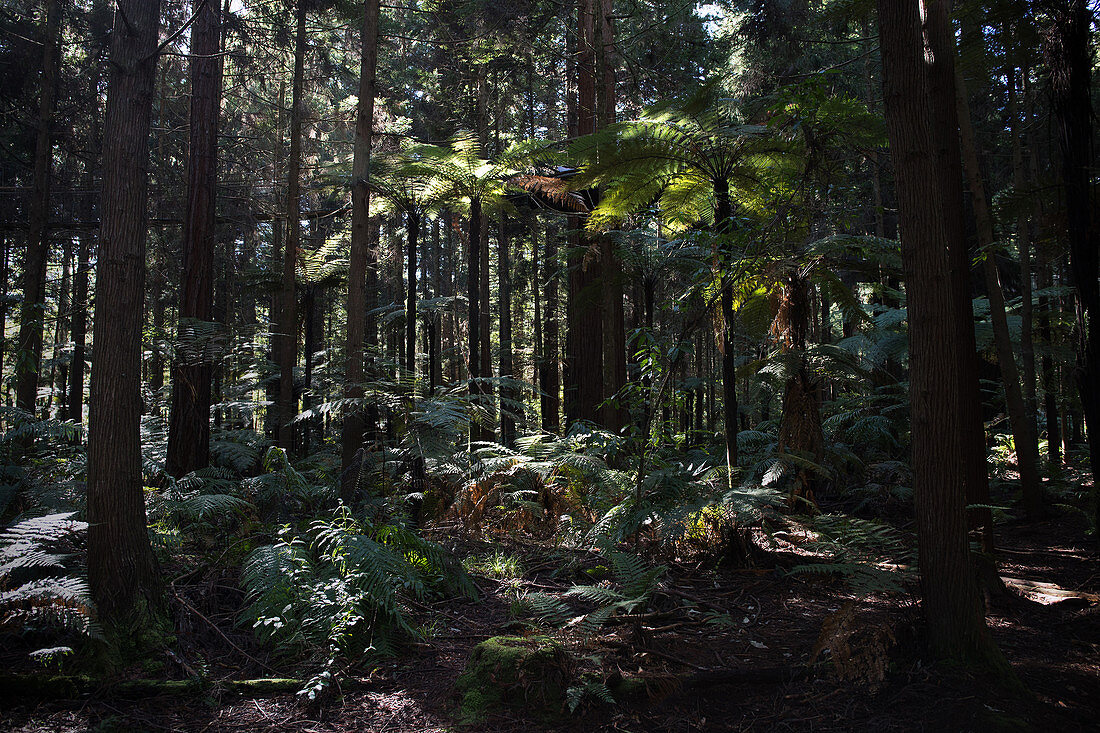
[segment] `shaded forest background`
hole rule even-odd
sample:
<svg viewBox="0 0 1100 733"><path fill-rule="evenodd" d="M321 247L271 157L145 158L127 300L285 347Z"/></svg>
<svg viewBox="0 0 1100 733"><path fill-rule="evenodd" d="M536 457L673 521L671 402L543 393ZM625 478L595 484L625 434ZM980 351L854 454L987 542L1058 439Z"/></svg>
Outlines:
<svg viewBox="0 0 1100 733"><path fill-rule="evenodd" d="M829 675L881 691L906 659L947 660L1008 690L1034 683L997 635L1001 617L1041 627L1052 602L1094 651L1097 431L1100 414L1100 296L1093 110L1095 7L1084 0L758 1L568 0L561 2L149 1L10 1L0 11L0 281L0 520L0 624L21 691L41 668L71 676L58 698L82 692L77 672L166 695L169 681L243 686L242 668L311 703L329 700L448 631L429 616L434 607L477 642L452 694L458 721L482 721L503 702L478 692L515 664L525 708L565 711L629 704L638 690L601 658L633 649L670 663L654 636L679 633L703 607L714 635L735 634L740 611L721 606L747 578L774 572L766 591L837 603L769 671L782 684ZM638 672L650 698L661 684L687 690L737 682L740 670L687 656L688 680ZM209 666L217 651L242 655L236 674ZM1065 578L1034 560L1045 551L1071 563ZM1094 684L1071 703L1071 721L1091 704ZM1035 579L1005 569L1026 551ZM191 643L197 621L211 640Z"/></svg>

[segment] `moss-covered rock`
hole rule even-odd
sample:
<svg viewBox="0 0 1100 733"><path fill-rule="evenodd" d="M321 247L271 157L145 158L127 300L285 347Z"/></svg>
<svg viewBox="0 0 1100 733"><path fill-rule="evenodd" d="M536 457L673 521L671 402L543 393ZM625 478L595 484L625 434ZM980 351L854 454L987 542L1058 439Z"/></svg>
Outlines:
<svg viewBox="0 0 1100 733"><path fill-rule="evenodd" d="M547 637L529 637L499 636L489 638L476 646L464 671L456 681L455 690L459 698L459 720L464 723L474 722L483 718L485 714L503 706L522 707L538 718L555 717L563 713L566 689L572 676L573 661L560 644Z"/></svg>

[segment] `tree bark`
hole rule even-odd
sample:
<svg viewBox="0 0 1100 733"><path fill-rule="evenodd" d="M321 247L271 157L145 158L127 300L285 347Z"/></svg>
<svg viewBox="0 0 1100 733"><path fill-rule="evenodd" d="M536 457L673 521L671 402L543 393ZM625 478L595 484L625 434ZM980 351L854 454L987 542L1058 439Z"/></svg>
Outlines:
<svg viewBox="0 0 1100 733"><path fill-rule="evenodd" d="M506 216L502 211L500 218L498 245L499 339L499 366L501 379L506 380L515 378L512 347L511 288L511 268ZM511 386L502 383L500 391L501 411L501 423L500 440L505 447L512 447L516 436L516 424L514 416L516 397Z"/></svg>
<svg viewBox="0 0 1100 733"><path fill-rule="evenodd" d="M176 478L209 465L211 383L213 367L209 330L212 322L217 170L217 144L222 82L220 6L215 0L192 0L195 19L191 27L191 96L187 174L187 200L183 228L183 269L179 306L178 347L172 377L172 390L167 451L167 471Z"/></svg>
<svg viewBox="0 0 1100 733"><path fill-rule="evenodd" d="M279 362L278 427L278 446L290 452L294 446L294 429L290 422L297 413L297 397L294 384L294 368L297 362L298 330L296 286L296 269L301 236L300 191L300 180L303 110L304 60L306 41L306 0L299 0L296 10L296 24L290 129L290 143L287 181L286 232L278 325L278 342L277 357Z"/></svg>
<svg viewBox="0 0 1100 733"><path fill-rule="evenodd" d="M605 397L603 359L604 340L603 293L603 280L597 246L593 246L588 235L582 231L583 219L570 215L568 225L570 232L567 351L564 374L566 420L569 425L577 421L600 422L599 406ZM597 128L595 9L596 0L580 0L577 5L578 20L576 77L577 81L576 136L592 135Z"/></svg>
<svg viewBox="0 0 1100 733"><path fill-rule="evenodd" d="M958 658L968 664L997 666L1000 658L986 627L974 576L970 569L964 506L966 501L964 430L960 420L960 393L957 386L943 380L942 375L958 368L959 337L956 299L942 297L942 284L949 281L953 263L945 242L959 243L962 236L961 220L944 217L946 180L959 178L959 167L945 169L932 117L954 104L953 86L946 89L931 84L932 66L952 63L953 51L938 33L930 34L927 56L921 39L920 4L915 0L879 0L878 6L884 74L883 87L890 150L894 160L903 261L908 297L911 379L912 458L921 583L932 651L938 656ZM924 0L925 13L946 15L944 6ZM951 94L928 104L932 93ZM957 129L951 131L957 147Z"/></svg>
<svg viewBox="0 0 1100 733"><path fill-rule="evenodd" d="M73 352L70 367L68 390L68 417L78 425L83 424L83 405L85 378L86 342L88 315L92 304L88 302L90 258L94 235L90 230L80 233L77 256L77 263L73 277L74 287L72 329ZM90 216L92 208L90 199L87 198L82 210ZM88 173L85 178L89 190L93 184L93 177Z"/></svg>
<svg viewBox="0 0 1100 733"><path fill-rule="evenodd" d="M268 311L268 320L271 331L268 363L275 365L275 373L268 375L265 387L265 394L268 405L265 411L264 431L266 436L277 441L279 433L279 391L278 356L279 341L278 326L280 315L281 291L275 290L271 295ZM273 201L278 202L280 197L280 188L282 181L282 166L284 159L284 113L286 97L286 80L281 78L278 92L273 150L271 187ZM284 247L284 229L286 218L284 211L281 218L276 202L271 217L271 234L272 252L271 265L272 275L281 267Z"/></svg>
<svg viewBox="0 0 1100 733"><path fill-rule="evenodd" d="M468 224L467 253L468 329L467 334L468 350L469 393L472 404L477 408L482 408L481 359L481 315L480 258L481 227L483 220L480 199L475 196L471 200ZM484 431L481 425L481 415L475 415L471 425L471 444L485 439Z"/></svg>
<svg viewBox="0 0 1100 733"><path fill-rule="evenodd" d="M926 47L936 46L949 55L928 65L927 87L932 107L932 140L944 190L941 200L948 238L946 242L951 263L949 290L953 299L956 334L957 386L962 423L962 442L967 504L986 505L990 504L985 433L983 420L970 281L971 255L965 235L965 220L954 65L955 43L943 0L928 0L923 29L923 42ZM981 528L983 545L987 552L993 549L992 515L988 509L975 509L969 514L972 527Z"/></svg>
<svg viewBox="0 0 1100 733"><path fill-rule="evenodd" d="M738 465L738 404L736 390L736 377L734 332L733 285L728 273L722 273L721 305L723 318L722 341L722 377L724 424L727 468L732 472ZM715 182L715 195L716 207L715 212L716 232L720 237L729 235L732 229L733 213L728 180L721 179ZM723 242L720 246L723 254L723 267L731 266L731 254L728 250L728 244Z"/></svg>
<svg viewBox="0 0 1100 733"><path fill-rule="evenodd" d="M367 289L368 271L376 274L370 287L376 288L377 257L371 257L368 172L370 160L376 90L379 0L364 0L360 40L361 48L360 73L352 170L352 225L348 280L346 353L344 398L360 400L364 394L363 388L365 359L364 346L367 342ZM346 505L355 502L361 472L361 452L364 443L365 413L362 408L351 408L343 420L341 440L341 497Z"/></svg>
<svg viewBox="0 0 1100 733"><path fill-rule="evenodd" d="M416 357L417 353L416 334L417 302L417 249L420 225L420 215L411 209L407 214L407 287L405 317L405 356L403 366L410 380L414 380L416 375Z"/></svg>
<svg viewBox="0 0 1100 733"><path fill-rule="evenodd" d="M1014 439L1025 514L1033 520L1043 511L1036 433L1033 421L1033 414L1028 412L1022 389L1007 320L1007 311L999 274L992 249L995 239L992 217L984 183L981 177L977 148L971 123L969 106L962 74L956 73L956 92L960 139L980 245L984 252L983 269L990 306L990 313L1010 424Z"/></svg>
<svg viewBox="0 0 1100 733"><path fill-rule="evenodd" d="M55 334L53 350L53 359L54 365L51 369L50 384L50 396L44 414L45 419L49 419L52 406L57 403L57 413L60 420L67 420L68 404L66 398L67 390L68 365L59 358L59 351L68 340L69 323L72 312L71 283L73 250L72 237L67 237L62 244L62 276L58 298L58 313L55 326ZM57 378L55 382L55 371Z"/></svg>
<svg viewBox="0 0 1100 733"><path fill-rule="evenodd" d="M1096 479L1100 465L1100 281L1100 247L1090 204L1090 173L1094 160L1092 112L1090 94L1092 13L1086 0L1062 0L1052 4L1052 25L1046 33L1045 55L1051 76L1051 97L1058 133L1073 284L1077 290L1078 356L1075 379L1088 426L1088 443L1093 484L1093 508L1100 518L1100 505L1096 492L1100 490Z"/></svg>
<svg viewBox="0 0 1100 733"><path fill-rule="evenodd" d="M61 23L61 8L59 0L48 0L46 7L38 119L32 184L33 190L28 213L28 229L22 287L23 291L16 361L16 401L19 408L34 416L42 354L45 311L45 292L49 247L47 223L49 215L50 182L53 151L52 129L55 106L59 60L59 43Z"/></svg>
<svg viewBox="0 0 1100 733"><path fill-rule="evenodd" d="M155 566L148 535L144 498L140 439L141 393L141 367L149 149L148 142L154 85L160 10L160 0L118 0L111 40L111 62L108 86L103 153L102 223L97 256L97 298L93 334L96 351L91 377L87 482L88 576L100 621L121 631L133 615L159 607Z"/></svg>
<svg viewBox="0 0 1100 733"><path fill-rule="evenodd" d="M557 243L556 234L548 231L545 238L543 301L544 305L544 348L539 377L541 392L541 423L543 431L557 435L560 430L560 379L558 301L558 284Z"/></svg>

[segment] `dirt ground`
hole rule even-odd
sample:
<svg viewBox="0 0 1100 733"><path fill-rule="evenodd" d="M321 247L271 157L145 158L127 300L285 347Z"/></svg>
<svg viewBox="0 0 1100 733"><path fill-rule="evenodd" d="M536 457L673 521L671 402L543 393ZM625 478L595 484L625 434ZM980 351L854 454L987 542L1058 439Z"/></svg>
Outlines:
<svg viewBox="0 0 1100 733"><path fill-rule="evenodd" d="M0 701L0 729L28 733L43 731L370 731L381 733L444 731L823 731L937 731L1096 730L1100 698L1100 580L1094 541L1085 536L1083 521L1064 517L1036 524L1000 527L1000 573L1014 589L1037 602L990 614L988 626L1025 689L1008 690L956 670L928 666L919 656L920 620L913 598L852 600L828 576L791 575L769 569L744 570L673 564L654 600L655 611L632 623L618 625L574 650L608 682L622 678L642 680L641 691L619 705L585 702L574 712L531 718L521 706L472 724L459 724L453 685L477 643L493 635L519 633L510 607L517 590L565 590L573 580L557 572L563 557L533 542L504 540L503 548L519 556L526 571L518 581L478 577L479 600L449 600L415 608L419 620L435 631L425 641L409 645L400 658L363 673L348 689L320 706L305 706L292 693L246 698L212 692L203 696L121 699L105 691L74 700ZM210 680L291 676L233 620L242 597L233 577L212 574L172 588L179 643L161 673L178 679L200 670ZM501 545L464 540L460 553L483 553Z"/></svg>

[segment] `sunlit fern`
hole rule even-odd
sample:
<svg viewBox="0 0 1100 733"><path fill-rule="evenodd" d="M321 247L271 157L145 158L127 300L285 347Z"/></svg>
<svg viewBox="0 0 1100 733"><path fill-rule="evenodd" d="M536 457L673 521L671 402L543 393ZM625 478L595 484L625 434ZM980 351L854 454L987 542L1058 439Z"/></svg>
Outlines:
<svg viewBox="0 0 1100 733"><path fill-rule="evenodd" d="M278 543L257 548L245 562L240 579L250 603L240 616L241 623L250 623L263 641L277 643L280 649L307 655L337 653L351 659L361 655L392 655L400 638L418 636L410 615L408 600L422 600L439 593L473 594L473 587L458 562L445 549L396 524L373 525L369 520L354 517L346 508L341 508L333 519L315 521L301 537L286 529Z"/></svg>

